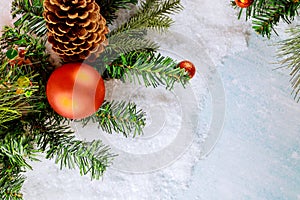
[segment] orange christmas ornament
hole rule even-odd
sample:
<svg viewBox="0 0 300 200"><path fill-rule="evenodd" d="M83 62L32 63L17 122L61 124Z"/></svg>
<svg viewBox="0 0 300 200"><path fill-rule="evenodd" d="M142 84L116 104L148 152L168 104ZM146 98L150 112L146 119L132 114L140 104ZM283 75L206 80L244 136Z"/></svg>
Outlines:
<svg viewBox="0 0 300 200"><path fill-rule="evenodd" d="M51 75L48 81L46 91L48 101L52 108L59 114L64 117L72 119L79 119L87 117L91 115L96 112L104 101L105 93L105 87L104 82L102 78L98 72L92 67L86 64L82 63L68 63L56 69Z"/></svg>
<svg viewBox="0 0 300 200"><path fill-rule="evenodd" d="M236 5L242 8L246 8L250 6L254 1L255 0L235 0Z"/></svg>
<svg viewBox="0 0 300 200"><path fill-rule="evenodd" d="M183 60L185 61L181 61L178 65L179 67L185 69L189 74L190 78L191 78L195 75L196 69L193 63L187 60Z"/></svg>

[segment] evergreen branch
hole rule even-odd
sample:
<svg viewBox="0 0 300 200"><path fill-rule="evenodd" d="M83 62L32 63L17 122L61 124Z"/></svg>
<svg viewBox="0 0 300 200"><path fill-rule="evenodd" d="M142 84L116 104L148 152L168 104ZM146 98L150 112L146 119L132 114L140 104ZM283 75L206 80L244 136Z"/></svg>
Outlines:
<svg viewBox="0 0 300 200"><path fill-rule="evenodd" d="M123 101L119 102L111 102L104 102L96 114L90 117L81 120L84 127L88 122L92 121L98 123L102 130L106 132L111 134L113 131L117 133L122 133L127 138L132 132L134 137L137 135L141 135L143 132L143 128L145 125L145 114L142 110L138 110L136 104L132 103L127 103Z"/></svg>
<svg viewBox="0 0 300 200"><path fill-rule="evenodd" d="M117 11L121 9L129 9L130 7L130 5L134 5L138 3L138 0L96 0L96 3L101 7L100 10L101 15L106 19L107 24L111 24L117 17Z"/></svg>
<svg viewBox="0 0 300 200"><path fill-rule="evenodd" d="M14 0L12 3L12 7L11 14L12 12L12 17L15 18L20 15L20 17L14 22L14 26L23 29L28 30L28 33L35 34L40 37L45 35L47 33L47 29L45 21L42 15L43 13L43 1L41 0Z"/></svg>
<svg viewBox="0 0 300 200"><path fill-rule="evenodd" d="M34 149L33 145L34 139L28 135L26 135L26 132L23 128L22 123L16 122L11 126L10 125L9 130L5 130L1 129L1 134L4 130L7 133L4 139L0 140L0 198L4 200L8 200L12 199L16 200L18 199L22 199L22 195L20 192L22 186L25 179L20 173L27 169L31 169L31 166L27 163L25 159L28 158L33 160L37 160L35 157L38 151Z"/></svg>
<svg viewBox="0 0 300 200"><path fill-rule="evenodd" d="M133 29L128 31L115 34L109 37L108 42L109 43L106 47L104 52L100 54L100 55L96 60L94 64L95 67L98 68L99 73L102 74L103 79L104 78L112 78L108 72L105 67L106 65L111 63L118 59L120 56L120 54L125 54L136 51L139 52L143 51L144 52L152 52L156 51L159 47L159 45L146 37L147 31L144 29ZM117 77L118 76L114 76L114 78L121 78L121 76Z"/></svg>
<svg viewBox="0 0 300 200"><path fill-rule="evenodd" d="M139 10L138 12L139 14L144 13L150 11L150 10L155 12L158 15L166 15L164 16L171 14L176 13L182 10L182 5L181 7L180 1L174 0L168 0L164 1L160 0L144 0L146 1L141 1L141 5Z"/></svg>
<svg viewBox="0 0 300 200"><path fill-rule="evenodd" d="M125 54L134 51L154 51L159 47L156 43L150 40L145 38L147 34L147 29L154 29L160 31L164 30L170 27L173 21L169 15L180 11L183 8L180 4L180 0L168 0L164 1L156 0L147 0L146 2L142 2L138 12L125 23L119 27L108 34L109 41L109 45L106 49L105 54L109 55L108 61L112 61L116 59L121 53Z"/></svg>
<svg viewBox="0 0 300 200"><path fill-rule="evenodd" d="M124 76L121 78L125 81L128 80L131 82L137 82L140 84L143 82L145 86L151 86L156 87L159 85L164 85L168 89L172 89L175 83L176 82L180 82L184 87L190 78L187 72L183 69L177 67L178 63L169 57L165 57L159 54L155 55L151 52L135 52L137 51L126 54L121 54L121 57L115 61L110 65L106 65L107 70L112 77L117 77ZM124 73L124 75L121 74Z"/></svg>
<svg viewBox="0 0 300 200"><path fill-rule="evenodd" d="M6 157L9 164L12 168L26 168L31 169L31 166L26 162L25 158L33 158L37 155L34 154L38 151L32 149L34 149L32 145L32 138L28 137L25 136L25 135L17 137L15 136L8 135L5 139L0 141L0 157Z"/></svg>
<svg viewBox="0 0 300 200"><path fill-rule="evenodd" d="M0 58L3 64L6 62L11 63L11 61L18 61L18 56L12 59L8 58L5 51L14 50L18 52L21 48L25 53L23 60L27 60L30 64L22 64L22 66L18 66L20 73L26 76L31 73L39 74L39 76L36 76L34 80L40 84L40 86L44 86L47 78L51 72L52 67L49 62L49 55L46 50L45 44L47 39L43 38L37 38L33 36L28 34L22 30L12 27L5 26L2 36L0 39L0 48L4 50L0 54Z"/></svg>
<svg viewBox="0 0 300 200"><path fill-rule="evenodd" d="M157 0L146 0L146 2L142 3L138 10L138 12L125 23L110 33L109 36L111 36L115 34L132 30L152 29L160 31L163 31L170 27L173 22L172 18L168 15L181 11L182 7L179 0L163 0L165 1Z"/></svg>
<svg viewBox="0 0 300 200"><path fill-rule="evenodd" d="M54 152L56 157L55 160L56 163L60 163L61 168L66 167L72 169L76 167L79 168L81 176L90 173L92 179L99 179L103 174L106 169L111 163L111 158L115 156L109 153L110 148L104 145L103 145L101 141L97 140L90 142L86 142L69 138L60 143L57 147L56 147L58 151ZM46 158L50 158L54 155L48 154Z"/></svg>
<svg viewBox="0 0 300 200"><path fill-rule="evenodd" d="M45 94L42 91L43 86L39 72L49 63L45 60L48 58L45 52L45 46L42 40L36 39L26 33L22 33L18 28L6 27L5 28L0 41L1 48L0 81L0 199L22 199L22 194L19 193L25 178L19 174L32 167L25 161L28 158L36 161L35 154L40 151L35 149L35 136L27 128L28 124L30 125L32 121L37 120L36 116L43 115L39 107L43 103ZM22 59L28 59L31 64L21 64L18 49L25 50ZM15 52L11 54L8 52Z"/></svg>
<svg viewBox="0 0 300 200"><path fill-rule="evenodd" d="M151 49L153 51L157 50L159 46L158 45L158 44L154 42L149 39L145 38L146 34L146 32L147 31L138 29L139 30L131 30L113 35L109 37L109 44L105 49L105 50L104 54L110 52L108 53L115 52L117 56L118 55L122 53L124 54L127 53L134 51L139 51L147 49Z"/></svg>
<svg viewBox="0 0 300 200"><path fill-rule="evenodd" d="M278 24L282 19L286 23L290 24L298 14L298 10L300 5L300 1L290 0L255 0L253 4L246 9L246 20L253 18L252 22L254 30L263 36L270 37L272 31L277 34L275 28ZM239 18L241 17L242 9L240 13Z"/></svg>
<svg viewBox="0 0 300 200"><path fill-rule="evenodd" d="M85 175L89 173L92 179L99 179L103 174L106 169L111 163L112 158L115 156L109 152L110 148L107 146L103 145L101 141L97 141L87 142L74 139L73 133L68 126L64 125L59 125L48 122L46 125L40 124L38 130L44 132L40 132L40 136L37 143L41 149L47 153L46 158L50 159L55 158L55 162L60 164L61 169L62 168L66 167L71 169L78 168L81 175Z"/></svg>
<svg viewBox="0 0 300 200"><path fill-rule="evenodd" d="M35 77L27 73L28 77L22 76L23 74L21 70L16 66L8 71L5 64L3 64L0 70L1 74L0 79L1 77L0 86L0 126L6 126L6 123L17 119L23 116L33 112L38 112L35 110L34 101L40 100L37 93L39 88L35 83L31 82L32 85L30 85L29 81ZM28 84L24 81L19 81L23 79L28 80Z"/></svg>
<svg viewBox="0 0 300 200"><path fill-rule="evenodd" d="M5 200L20 200L24 199L21 197L23 196L20 192L20 191L25 180L25 177L19 174L9 173L4 173L0 171L0 199Z"/></svg>
<svg viewBox="0 0 300 200"><path fill-rule="evenodd" d="M256 13L253 14L253 27L256 31L257 32L263 36L265 35L268 37L270 37L272 31L276 33L277 35L275 28L274 30L274 26L277 26L280 21L283 20L287 23L290 24L293 19L295 15L295 13L290 12L294 6L296 4L292 2L288 2L278 1L274 4L273 2L264 4L265 5L256 10Z"/></svg>
<svg viewBox="0 0 300 200"><path fill-rule="evenodd" d="M291 70L290 75L291 75L291 79L290 81L293 88L293 92L295 100L298 102L300 101L300 56L299 58L300 52L300 26L296 26L295 28L292 28L287 31L290 35L290 37L289 38L279 43L280 47L279 51L277 55L281 59L280 63Z"/></svg>
<svg viewBox="0 0 300 200"><path fill-rule="evenodd" d="M31 110L31 107L29 107L21 101L25 100L27 99L22 98L23 94L21 97L16 100L15 98L20 96L21 95L16 95L13 93L9 92L8 93L6 89L3 93L1 90L0 95L0 126L5 126L4 124L8 122L12 121L21 117L23 112L24 113L27 112ZM17 103L19 102L22 104L21 105Z"/></svg>

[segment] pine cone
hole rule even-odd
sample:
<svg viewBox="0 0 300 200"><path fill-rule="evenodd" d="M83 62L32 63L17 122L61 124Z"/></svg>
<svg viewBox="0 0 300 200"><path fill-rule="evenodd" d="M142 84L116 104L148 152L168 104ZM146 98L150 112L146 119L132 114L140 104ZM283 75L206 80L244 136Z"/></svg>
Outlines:
<svg viewBox="0 0 300 200"><path fill-rule="evenodd" d="M105 42L106 38L105 34L109 33L106 25L106 21L100 13L100 6L93 0L44 0L44 11L43 15L46 21L48 32L48 40L52 45L52 49L66 62L81 61L88 58L92 53L94 57L100 54L104 49Z"/></svg>

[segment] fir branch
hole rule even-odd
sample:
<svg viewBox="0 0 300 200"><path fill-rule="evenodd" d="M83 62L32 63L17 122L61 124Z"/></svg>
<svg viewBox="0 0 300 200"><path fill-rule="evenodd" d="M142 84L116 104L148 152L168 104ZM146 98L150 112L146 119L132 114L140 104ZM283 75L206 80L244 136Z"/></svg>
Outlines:
<svg viewBox="0 0 300 200"><path fill-rule="evenodd" d="M5 200L22 200L23 195L20 192L20 191L25 180L25 177L21 175L18 172L17 174L13 173L4 173L0 171L0 199Z"/></svg>
<svg viewBox="0 0 300 200"><path fill-rule="evenodd" d="M173 22L172 18L168 15L177 13L182 10L182 7L179 0L163 0L165 1L157 0L147 0L143 3L142 1L140 8L139 6L138 12L125 23L110 33L109 36L119 33L128 31L132 30L155 29L153 30L163 31L170 27Z"/></svg>
<svg viewBox="0 0 300 200"><path fill-rule="evenodd" d="M300 26L295 26L297 27L293 28L287 30L290 35L289 39L284 40L279 43L280 47L277 56L281 59L280 63L281 65L290 69L291 80L290 81L293 88L293 94L296 101L299 102L300 100L300 56L299 58L300 52Z"/></svg>
<svg viewBox="0 0 300 200"><path fill-rule="evenodd" d="M107 71L105 67L105 65L109 64L113 62L119 58L121 54L125 54L136 51L139 52L152 52L156 51L159 47L159 45L146 37L147 32L144 28L143 30L139 29L135 30L133 29L128 31L115 34L109 37L108 42L109 43L105 48L104 52L100 54L100 55L96 60L94 64L96 68L98 68L100 75L101 73L104 78L112 78ZM118 76L114 76L114 78L121 78L121 76L117 77Z"/></svg>
<svg viewBox="0 0 300 200"><path fill-rule="evenodd" d="M23 29L28 30L28 33L32 34L36 34L36 35L41 37L45 35L47 33L47 29L45 21L42 14L43 14L43 0L14 0L12 3L12 8L11 12L13 18L20 17L14 22L14 26Z"/></svg>
<svg viewBox="0 0 300 200"><path fill-rule="evenodd" d="M110 154L109 151L110 148L102 144L102 142L98 140L95 140L91 142L86 142L70 138L66 139L57 146L57 150L51 154L47 154L47 158L52 158L53 154L56 156L55 161L56 163L60 163L61 168L66 167L72 169L76 168L76 167L80 170L80 174L83 175L90 173L92 179L98 179L102 176L104 172L111 163L111 160L114 155Z"/></svg>
<svg viewBox="0 0 300 200"><path fill-rule="evenodd" d="M122 53L124 54L127 53L134 51L139 51L149 49L153 51L157 50L159 46L158 45L158 44L154 42L149 39L145 38L146 34L146 30L139 30L141 29L133 30L133 29L128 31L115 34L109 37L109 44L110 45L106 46L104 54L111 54L111 52L115 52L115 55L118 55Z"/></svg>
<svg viewBox="0 0 300 200"><path fill-rule="evenodd" d="M25 53L23 60L28 60L30 64L27 64L27 66L24 66L26 64L22 64L23 66L18 66L22 68L22 72L26 75L32 72L40 75L36 76L35 80L40 83L41 82L45 83L46 80L50 73L52 68L53 68L49 62L49 55L46 50L45 44L46 42L46 38L37 38L33 36L28 34L22 30L12 27L5 26L2 36L0 39L0 48L4 50L0 54L0 58L2 63L6 62L10 63L12 60L7 57L5 51L13 50L17 51L22 49ZM19 59L16 57L16 61ZM43 85L45 84L40 84Z"/></svg>
<svg viewBox="0 0 300 200"><path fill-rule="evenodd" d="M38 151L34 149L33 145L34 143L34 138L30 137L22 127L20 122L16 122L11 126L10 125L9 130L6 130L6 134L5 138L0 140L0 195L1 199L5 200L14 199L22 199L22 195L20 192L22 186L25 179L20 173L25 171L27 169L32 169L25 159L37 160L35 157ZM3 130L1 128L1 133Z"/></svg>
<svg viewBox="0 0 300 200"><path fill-rule="evenodd" d="M19 137L12 135L8 135L5 139L0 141L0 157L6 157L9 164L12 168L26 168L31 169L31 166L26 162L25 158L30 158L34 159L35 156L37 151L33 149L32 143L33 139L24 135Z"/></svg>
<svg viewBox="0 0 300 200"><path fill-rule="evenodd" d="M279 22L283 20L286 23L290 24L298 14L298 10L300 5L300 1L290 0L255 0L253 4L246 9L246 20L253 18L252 22L254 30L258 33L269 38L271 36L272 30L276 34L275 26L277 26ZM239 17L240 19L243 8L242 10L241 8Z"/></svg>
<svg viewBox="0 0 300 200"><path fill-rule="evenodd" d="M126 137L132 134L134 136L143 134L143 128L145 125L145 114L142 110L138 110L136 104L132 103L126 103L125 101L117 102L109 102L105 101L95 115L81 120L84 127L88 122L93 121L94 123L98 123L100 128L104 131L111 134L113 131L117 133L122 133Z"/></svg>
<svg viewBox="0 0 300 200"><path fill-rule="evenodd" d="M18 96L14 94L10 94L5 92L1 92L0 95L0 126L6 127L5 126L6 123L17 119L21 117L23 112L27 112L31 110L31 108L27 108L27 105L23 103L22 102L23 98L19 99L16 102L15 97ZM17 104L17 102L21 102L22 104L22 105Z"/></svg>
<svg viewBox="0 0 300 200"><path fill-rule="evenodd" d="M112 77L117 77L121 75L124 81L135 82L142 84L142 81L145 86L151 86L156 87L159 85L164 85L168 89L172 89L175 83L176 82L180 82L184 87L190 78L187 72L183 69L177 67L178 63L169 57L165 57L159 54L155 55L151 52L135 52L137 51L126 54L121 54L121 57L110 65L106 65L107 70ZM119 73L125 73L123 75Z"/></svg>
<svg viewBox="0 0 300 200"><path fill-rule="evenodd" d="M46 49L45 45L47 40L43 38L37 38L33 36L28 34L25 30L21 30L15 27L4 26L3 33L1 37L0 43L1 47L3 50L7 50L10 48L18 48L22 47L31 54L26 54L25 56L31 58L32 62L36 62L35 58L42 59L39 64L43 62L48 59L48 55L45 51ZM48 64L48 62L45 63Z"/></svg>
<svg viewBox="0 0 300 200"><path fill-rule="evenodd" d="M1 74L0 79L1 77L0 86L0 126L5 127L9 125L6 123L15 120L23 116L33 112L37 112L35 109L34 102L39 100L38 90L38 86L34 83L24 83L19 81L23 78L23 73L17 66L12 68L8 71L5 64L3 64L0 70ZM26 74L29 76L25 78L29 81L34 79L31 74Z"/></svg>
<svg viewBox="0 0 300 200"><path fill-rule="evenodd" d="M122 25L108 34L109 44L106 48L104 54L108 61L112 61L116 59L121 53L125 54L134 51L153 51L157 50L158 46L156 43L146 38L147 33L147 29L152 29L156 30L161 31L165 30L170 27L173 22L172 18L168 15L179 12L183 8L180 4L180 0L167 0L163 1L157 0L146 1L141 3L140 7L135 15ZM103 56L100 57L103 58ZM96 60L99 61L99 59Z"/></svg>
<svg viewBox="0 0 300 200"><path fill-rule="evenodd" d="M117 17L117 11L121 9L129 9L130 7L130 5L134 5L138 3L138 0L96 0L96 3L101 7L100 12L102 16L106 19L107 24L111 24Z"/></svg>
<svg viewBox="0 0 300 200"><path fill-rule="evenodd" d="M60 125L49 122L45 126L42 124L38 125L38 130L40 134L37 144L38 144L40 149L46 152L46 158L50 159L54 158L56 163L59 163L61 168L67 167L71 169L78 168L81 175L85 175L89 173L92 179L99 179L103 174L106 169L111 163L111 161L115 155L114 155L109 152L110 148L107 146L103 145L101 141L97 140L97 141L88 142L77 140L73 135L73 133L67 125Z"/></svg>

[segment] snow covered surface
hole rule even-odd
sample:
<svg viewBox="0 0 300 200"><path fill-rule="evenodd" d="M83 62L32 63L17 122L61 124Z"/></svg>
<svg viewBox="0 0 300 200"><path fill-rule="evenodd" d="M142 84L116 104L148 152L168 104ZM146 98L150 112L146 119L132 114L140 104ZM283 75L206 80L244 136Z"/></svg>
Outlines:
<svg viewBox="0 0 300 200"><path fill-rule="evenodd" d="M176 21L169 34L161 37L162 52L178 59L190 59L197 67L197 73L185 91L178 87L172 92L168 92L161 88L155 89L126 85L115 82L107 82L108 99L122 98L134 100L149 113L148 124L145 130L145 135L136 139L125 139L120 136L97 133L94 124L82 130L78 124L73 124L79 138L88 140L99 138L103 139L120 155L106 173L101 181L91 181L88 176L81 177L76 170L61 170L51 161L45 160L39 163L32 163L34 170L26 173L27 178L23 190L25 200L144 200L169 199L188 200L277 199L300 199L300 106L290 98L288 70L273 70L278 66L274 64L276 47L271 44L281 38L266 39L256 35L247 22L236 20L236 13L230 6L230 1L182 0L185 10L175 17ZM9 24L9 1L0 1L0 25ZM281 37L286 36L281 32Z"/></svg>

